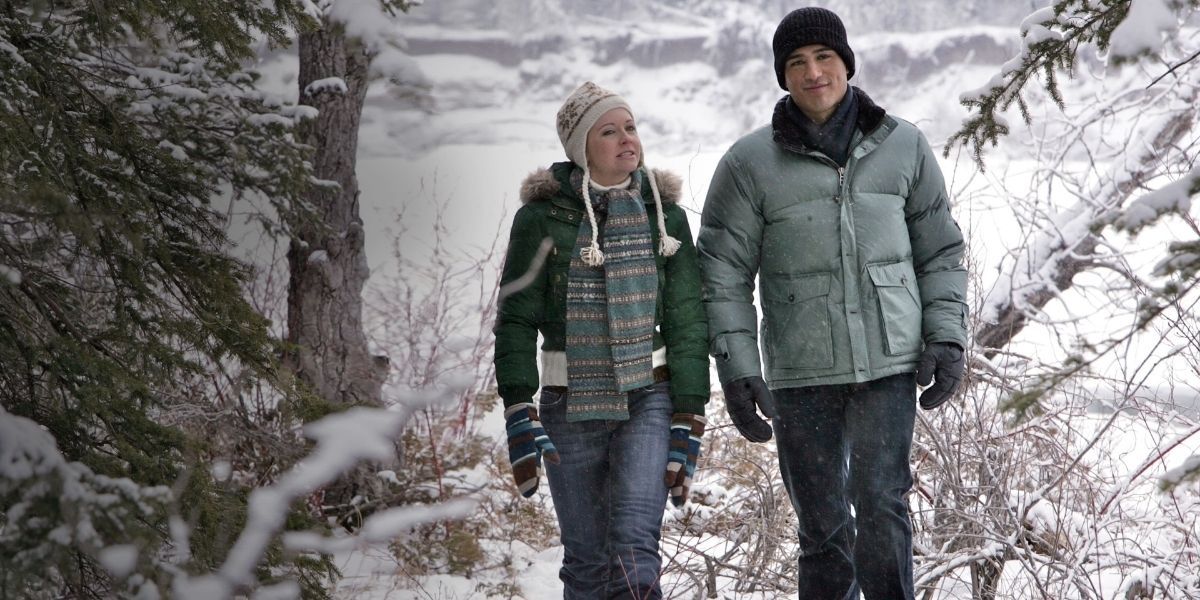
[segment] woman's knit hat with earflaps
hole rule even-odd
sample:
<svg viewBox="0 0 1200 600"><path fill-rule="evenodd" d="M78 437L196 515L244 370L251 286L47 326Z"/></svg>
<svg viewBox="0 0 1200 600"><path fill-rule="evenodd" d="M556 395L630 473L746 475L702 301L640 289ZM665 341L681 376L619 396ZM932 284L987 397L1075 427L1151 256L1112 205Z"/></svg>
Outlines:
<svg viewBox="0 0 1200 600"><path fill-rule="evenodd" d="M586 155L587 134L599 119L607 112L615 108L623 108L633 115L631 108L623 98L590 82L586 82L574 91L566 100L557 114L556 126L559 138L569 159L583 170L581 191L592 232L591 246L581 250L581 258L589 266L603 265L604 257L599 247L600 235L589 192L590 172ZM660 236L660 253L664 256L672 256L680 246L680 242L667 234L661 198L655 176L646 169L657 213L657 220ZM639 168L645 168L643 155L639 163Z"/></svg>

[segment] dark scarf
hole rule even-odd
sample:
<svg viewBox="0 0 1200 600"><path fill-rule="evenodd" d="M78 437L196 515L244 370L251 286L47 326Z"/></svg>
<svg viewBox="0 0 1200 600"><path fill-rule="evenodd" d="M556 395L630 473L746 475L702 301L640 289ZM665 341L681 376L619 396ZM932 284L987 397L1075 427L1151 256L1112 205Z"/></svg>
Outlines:
<svg viewBox="0 0 1200 600"><path fill-rule="evenodd" d="M790 95L785 95L777 102L772 120L774 141L794 152L816 151L823 153L840 166L846 166L855 132L859 130L865 134L873 131L881 124L886 113L871 100L866 94L856 87L849 87L846 95L825 124L818 125L808 118L791 99Z"/></svg>
<svg viewBox="0 0 1200 600"><path fill-rule="evenodd" d="M852 137L856 129L856 121L853 117L857 104L855 96L849 89L828 120L822 124L818 124L812 120L792 101L787 102L785 109L787 117L798 126L802 143L806 146L824 154L841 166L845 166Z"/></svg>
<svg viewBox="0 0 1200 600"><path fill-rule="evenodd" d="M658 286L657 270L650 226L641 192L642 174L640 170L633 174L631 184L625 189L589 190L600 231L600 245L604 254L604 264L592 267L582 261L579 250L592 244L591 223L582 218L568 270L566 309L566 347L568 380L567 421L601 419L623 420L629 418L626 392L653 384L652 363L653 339ZM583 181L582 169L576 169L571 176L572 187L578 190Z"/></svg>

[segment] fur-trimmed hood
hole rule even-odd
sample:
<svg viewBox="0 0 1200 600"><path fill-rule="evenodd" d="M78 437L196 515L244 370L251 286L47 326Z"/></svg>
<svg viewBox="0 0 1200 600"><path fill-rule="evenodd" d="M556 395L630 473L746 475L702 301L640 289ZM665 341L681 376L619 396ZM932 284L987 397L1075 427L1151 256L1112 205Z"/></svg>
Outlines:
<svg viewBox="0 0 1200 600"><path fill-rule="evenodd" d="M548 201L561 190L562 184L550 168L539 168L527 176L521 186L520 197L522 204L537 202ZM658 169L651 169L652 174L655 178L663 204L676 204L681 196L682 181L679 176L669 171ZM644 196L646 203L654 202L647 192ZM577 192L571 196L579 196Z"/></svg>

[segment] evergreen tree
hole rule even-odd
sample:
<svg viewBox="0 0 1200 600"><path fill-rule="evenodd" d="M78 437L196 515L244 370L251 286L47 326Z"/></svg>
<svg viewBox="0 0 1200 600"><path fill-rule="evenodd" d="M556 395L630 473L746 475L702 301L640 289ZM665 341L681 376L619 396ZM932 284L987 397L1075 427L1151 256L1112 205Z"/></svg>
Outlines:
<svg viewBox="0 0 1200 600"><path fill-rule="evenodd" d="M0 446L0 597L108 597L167 582L171 569L203 572L219 562L245 513L245 488L215 485L206 461L206 440L163 419L174 403L205 400L179 397L196 391L179 384L227 368L240 370L248 382L288 395L276 365L280 351L266 320L243 299L242 286L252 271L229 255L221 198L255 195L268 199L282 219L260 218L271 234L287 233L281 222L303 222L300 198L310 181L309 150L293 138L294 125L316 111L280 102L254 89L255 75L239 67L253 53L256 38L285 44L288 31L310 21L295 3L217 3L180 0L99 3L75 0L60 2L0 2L0 435L9 434ZM276 568L259 572L267 580L301 565L308 595L319 594L321 573L302 560L286 561L275 552ZM191 535L167 522L167 506L185 507Z"/></svg>

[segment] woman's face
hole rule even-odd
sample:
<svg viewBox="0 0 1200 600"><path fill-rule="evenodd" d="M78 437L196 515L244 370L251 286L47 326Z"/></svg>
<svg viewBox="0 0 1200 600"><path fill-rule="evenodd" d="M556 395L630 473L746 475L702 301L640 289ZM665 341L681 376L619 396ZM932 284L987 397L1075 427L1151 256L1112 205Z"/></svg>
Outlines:
<svg viewBox="0 0 1200 600"><path fill-rule="evenodd" d="M586 143L586 155L592 179L602 185L614 185L623 181L636 170L641 160L641 146L633 116L625 108L615 108L603 114L588 133Z"/></svg>

